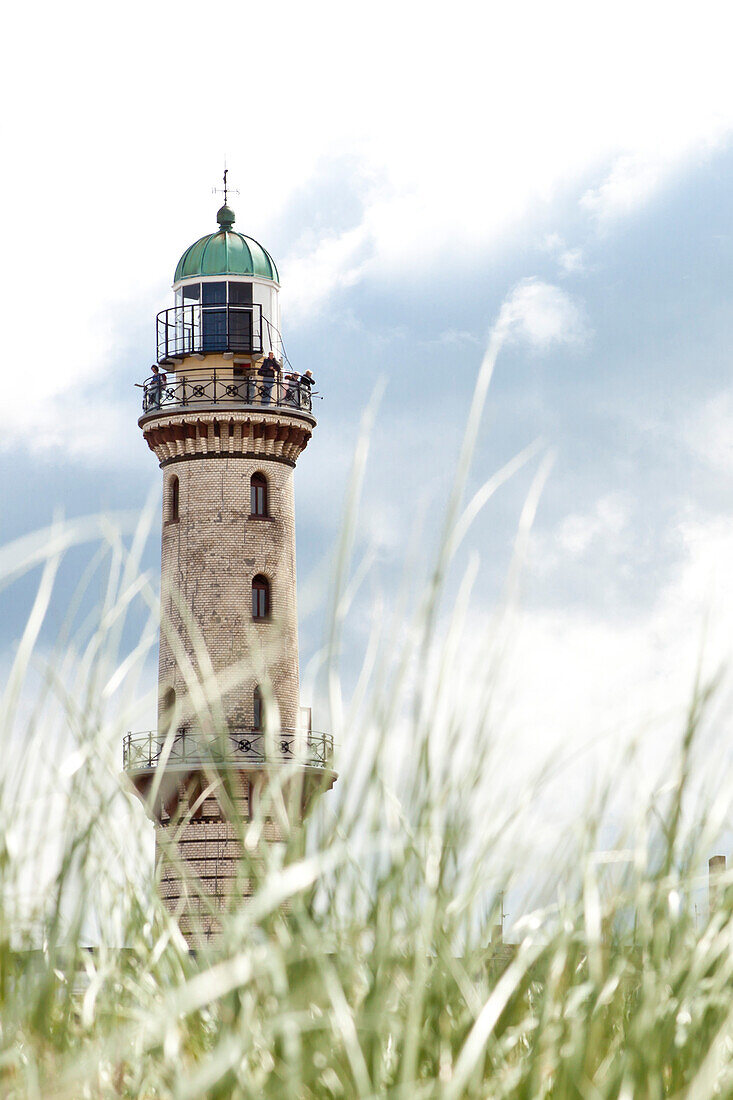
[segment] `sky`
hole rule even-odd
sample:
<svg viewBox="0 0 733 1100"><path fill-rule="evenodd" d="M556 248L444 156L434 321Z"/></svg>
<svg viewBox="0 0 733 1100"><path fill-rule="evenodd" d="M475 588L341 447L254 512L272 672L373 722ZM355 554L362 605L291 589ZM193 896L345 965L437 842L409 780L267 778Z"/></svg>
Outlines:
<svg viewBox="0 0 733 1100"><path fill-rule="evenodd" d="M733 392L730 349L733 324L733 94L726 3L398 3L315 3L16 5L6 18L0 72L4 100L2 206L4 337L3 431L0 435L0 537L4 543L65 517L139 509L160 490L160 473L136 426L140 383L153 359L155 313L170 304L174 265L189 243L212 230L225 157L239 230L259 239L276 258L282 277L283 332L289 360L318 379L320 423L296 473L302 664L306 670L321 642L324 579L339 527L358 426L375 390L383 382L366 471L356 549L373 548L376 563L345 634L347 691L361 660L375 590L393 599L409 538L420 515L428 549L436 537L482 355L498 316L509 322L482 421L469 490L536 440L541 454L496 495L474 526L462 560L481 558L470 615L481 625L502 597L519 518L542 455L553 456L527 549L504 707L513 750L539 756L650 723L660 753L692 690L702 651L706 675L729 661L733 597ZM31 576L4 593L0 654L9 663L33 596ZM711 733L710 752L726 758L730 742L723 708ZM68 598L80 565L73 556L58 578L59 599ZM159 554L154 530L143 563L154 578Z"/></svg>

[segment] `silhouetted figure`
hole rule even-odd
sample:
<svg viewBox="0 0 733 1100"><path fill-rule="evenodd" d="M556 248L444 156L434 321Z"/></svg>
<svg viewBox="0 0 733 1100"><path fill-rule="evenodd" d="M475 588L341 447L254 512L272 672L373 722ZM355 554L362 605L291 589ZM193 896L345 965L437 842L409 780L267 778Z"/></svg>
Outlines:
<svg viewBox="0 0 733 1100"><path fill-rule="evenodd" d="M311 371L307 370L301 377L300 381L301 393L301 405L307 409L311 409L311 391L315 381Z"/></svg>
<svg viewBox="0 0 733 1100"><path fill-rule="evenodd" d="M148 408L159 408L161 404L162 391L167 379L165 374L159 371L159 367L154 363L151 368L152 375L147 384L148 399L147 404Z"/></svg>
<svg viewBox="0 0 733 1100"><path fill-rule="evenodd" d="M262 404L269 404L271 401L272 389L276 376L279 371L279 364L272 349L271 348L260 367L260 373L263 377L263 383Z"/></svg>

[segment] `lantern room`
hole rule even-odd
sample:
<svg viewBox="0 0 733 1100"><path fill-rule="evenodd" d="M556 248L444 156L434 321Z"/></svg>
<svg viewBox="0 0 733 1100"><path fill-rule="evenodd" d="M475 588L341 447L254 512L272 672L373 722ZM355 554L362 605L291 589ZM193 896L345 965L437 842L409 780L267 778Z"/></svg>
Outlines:
<svg viewBox="0 0 733 1100"><path fill-rule="evenodd" d="M210 354L231 358L256 359L272 350L279 360L282 354L279 305L279 276L274 260L259 242L234 230L235 214L225 202L217 214L218 230L199 239L184 252L177 265L173 285L175 305L157 315L157 360L161 365L176 366L190 355L199 360Z"/></svg>

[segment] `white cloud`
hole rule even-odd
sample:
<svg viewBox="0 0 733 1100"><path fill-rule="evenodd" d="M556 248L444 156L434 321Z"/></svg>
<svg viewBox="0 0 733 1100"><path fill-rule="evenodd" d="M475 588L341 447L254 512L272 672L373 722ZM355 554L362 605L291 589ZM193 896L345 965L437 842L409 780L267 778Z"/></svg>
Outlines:
<svg viewBox="0 0 733 1100"><path fill-rule="evenodd" d="M530 277L517 285L502 305L496 327L506 338L525 341L538 348L544 348L557 343L579 343L589 335L578 306L569 295L558 287Z"/></svg>
<svg viewBox="0 0 733 1100"><path fill-rule="evenodd" d="M121 450L130 451L130 405L114 401L89 380L83 380L59 393L51 392L44 394L42 400L37 399L37 394L29 388L20 392L14 412L13 431L0 436L0 450L17 447L19 439L29 452L52 459L90 461L108 464L118 461ZM140 438L136 452L144 460L146 448ZM130 455L126 453L125 461L129 465Z"/></svg>
<svg viewBox="0 0 733 1100"><path fill-rule="evenodd" d="M588 190L581 199L581 204L600 221L606 221L612 218L626 214L648 201L659 188L667 176L668 165L664 159L637 155L624 155L617 159L604 181L596 188Z"/></svg>
<svg viewBox="0 0 733 1100"><path fill-rule="evenodd" d="M558 549L573 559L585 554L592 544L601 539L617 539L628 523L629 515L627 502L618 494L609 494L599 499L590 513L577 513L567 516L560 524L555 537Z"/></svg>
<svg viewBox="0 0 733 1100"><path fill-rule="evenodd" d="M629 776L628 798L633 799L636 784L655 784L684 725L699 666L704 684L731 665L730 623L733 617L733 519L688 521L678 527L680 557L653 602L639 607L637 612L606 618L582 608L551 610L524 608L510 629L509 657L499 682L502 737L510 770L539 768L545 760L569 760L582 749L580 774L568 766L564 806L557 812L566 827L592 785L610 771L632 741L638 741L643 766ZM713 731L720 770L726 764L724 748L733 736L731 710L723 704L731 689L730 674L725 678ZM481 629L474 624L473 636L478 637Z"/></svg>
<svg viewBox="0 0 733 1100"><path fill-rule="evenodd" d="M665 125L657 140L632 151L624 152L616 156L602 182L597 186L587 190L581 199L581 205L603 226L607 226L616 219L623 217L649 203L673 178L678 171L718 147L730 132L730 118L725 122L711 103L709 115L700 118L698 130L692 134L683 126L679 132L671 131Z"/></svg>
<svg viewBox="0 0 733 1100"><path fill-rule="evenodd" d="M692 412L685 424L684 434L688 447L697 458L713 469L733 476L733 390L726 390L701 404L697 411Z"/></svg>
<svg viewBox="0 0 733 1100"><path fill-rule="evenodd" d="M584 269L583 251L579 248L564 250L558 258L558 260L562 273L568 275L581 273Z"/></svg>
<svg viewBox="0 0 733 1100"><path fill-rule="evenodd" d="M443 693L432 716L435 730L449 730L457 715L489 725L491 736L484 768L496 778L490 789L503 804L521 808L525 794L547 769L555 776L552 784L539 784L528 813L537 815L534 829L522 811L522 833L511 859L516 871L517 851L532 850L533 870L537 874L543 847L550 848L579 825L585 805L599 806L598 792L614 780L615 809L635 813L648 805L649 792L668 780L700 670L702 685L707 685L723 667L729 674L732 642L729 624L733 618L733 518L713 521L686 521L677 527L678 556L653 601L645 601L621 616L575 607L516 606L504 617L491 615L477 589L453 644L454 663L441 671L453 690ZM694 754L695 771L711 768L721 780L730 766L733 733L732 682L728 674L699 734L706 752ZM621 502L609 502L595 511L608 513L606 529L624 528ZM449 735L439 750L450 750L453 765L459 736ZM448 617L456 612L452 602L439 632L442 641L449 637ZM565 555L565 567L573 567L576 549ZM636 758L618 770L633 745ZM368 631L367 616L356 617L360 630ZM400 730L395 731L395 749L399 750ZM344 733L345 752L353 749Z"/></svg>
<svg viewBox="0 0 733 1100"><path fill-rule="evenodd" d="M115 324L134 302L140 318L152 318L168 302L165 288L181 250L213 226L216 199L210 193L227 152L239 227L268 243L268 229L326 158L347 158L371 182L361 217L340 234L327 233L305 253L280 257L286 277L284 323L326 301L333 288L368 276L385 280L453 266L502 240L557 195L587 188L589 174L608 178L589 193L585 204L599 216L630 209L732 128L733 97L726 35L710 33L724 6L699 4L695 19L656 0L641 6L628 0L601 6L568 0L549 6L537 0L500 6L457 0L450 21L438 5L374 3L366 20L359 9L330 0L251 7L226 1L213 13L189 2L152 5L133 0L123 9L77 0L62 8L47 1L33 7L15 5L3 28L10 47L0 74L0 89L13 108L5 120L2 236L5 261L0 278L6 324L3 336L4 359L21 375L30 361L37 404L106 368L122 337ZM222 20L231 44L262 47L256 92L246 91L236 65L222 72L219 43ZM7 432L23 443L12 424L25 396L20 386L4 391ZM170 83L171 63L178 72L195 72L195 91ZM560 264L575 271L579 259L571 247ZM130 364L131 381L144 371Z"/></svg>
<svg viewBox="0 0 733 1100"><path fill-rule="evenodd" d="M543 241L542 246L547 252L556 253L565 249L565 241L558 233L554 232L546 235Z"/></svg>
<svg viewBox="0 0 733 1100"><path fill-rule="evenodd" d="M427 340L420 342L425 346L441 346L452 350L456 349L463 348L467 345L472 348L478 347L482 347L482 342L477 335L471 332L452 328L448 328L440 333L434 340Z"/></svg>
<svg viewBox="0 0 733 1100"><path fill-rule="evenodd" d="M543 243L544 250L556 256L560 271L562 275L580 274L584 269L584 262L583 251L580 247L568 248L563 238L557 232L545 236Z"/></svg>
<svg viewBox="0 0 733 1100"><path fill-rule="evenodd" d="M572 570L578 563L595 568L599 580L607 586L614 574L628 575L628 563L639 555L639 548L635 544L635 533L632 521L632 508L630 499L621 493L608 493L598 498L588 511L570 513L548 530L533 530L529 543L529 558L532 574L543 577L572 576Z"/></svg>
<svg viewBox="0 0 733 1100"><path fill-rule="evenodd" d="M298 256L290 256L281 263L283 284L283 309L289 311L289 316L294 321L310 316L322 306L335 289L351 286L359 280L365 268L365 261L370 249L370 239L366 227L362 225L336 236L329 236L319 241L312 250Z"/></svg>

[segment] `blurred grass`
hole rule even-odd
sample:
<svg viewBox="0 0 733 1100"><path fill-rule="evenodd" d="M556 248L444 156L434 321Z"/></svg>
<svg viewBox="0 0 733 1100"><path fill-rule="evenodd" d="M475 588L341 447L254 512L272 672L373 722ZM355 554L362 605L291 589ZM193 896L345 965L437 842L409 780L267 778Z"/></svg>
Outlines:
<svg viewBox="0 0 733 1100"><path fill-rule="evenodd" d="M339 673L341 638L359 580L350 563L366 443L360 442L333 580L324 664L331 729L341 746L339 784L318 805L305 833L267 850L253 899L225 917L222 940L192 955L157 895L150 862L150 825L119 775L121 739L150 704L142 689L157 630L158 600L139 564L152 517L148 509L128 539L105 518L55 526L0 552L0 585L31 569L41 570L36 599L9 674L0 717L4 764L0 780L0 1089L2 1097L266 1098L389 1097L396 1100L569 1097L583 1099L733 1096L733 924L725 878L708 920L695 913L706 857L730 809L725 795L703 800L691 782L692 764L711 689L698 685L663 785L644 805L634 805L608 844L606 813L636 763L632 754L596 788L593 799L574 816L575 829L535 873L535 901L523 859L535 844L533 807L557 793L557 778L526 765L524 783L508 787L497 763L492 703L502 639L501 614L463 655L476 570L473 559L446 602L446 581L472 519L506 478L538 452L530 448L488 481L464 509L461 499L498 341L494 339L485 359L435 562L416 602L401 596L386 629L379 615L351 705L342 702ZM54 646L41 633L61 555L89 541L97 544ZM513 606L520 563L548 462L541 459L520 523L505 608ZM494 938L506 897L526 907L507 945ZM218 704L210 683L198 703L214 722ZM244 839L261 829L262 817L244 825Z"/></svg>

